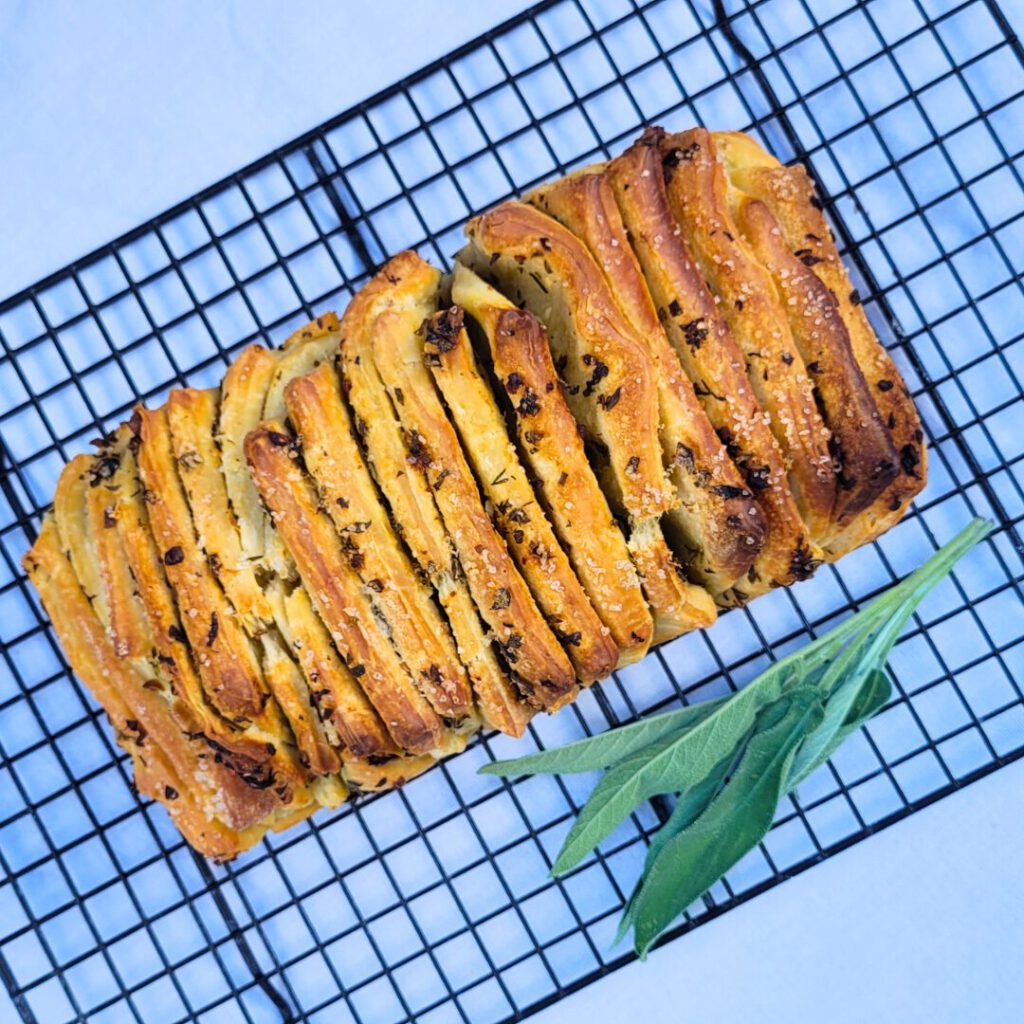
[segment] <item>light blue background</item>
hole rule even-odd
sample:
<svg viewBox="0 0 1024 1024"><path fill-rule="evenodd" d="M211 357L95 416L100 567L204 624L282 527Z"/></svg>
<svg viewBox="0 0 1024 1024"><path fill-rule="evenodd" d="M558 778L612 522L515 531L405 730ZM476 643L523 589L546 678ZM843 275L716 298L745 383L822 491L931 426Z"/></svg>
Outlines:
<svg viewBox="0 0 1024 1024"><path fill-rule="evenodd" d="M515 13L518 3L399 2L347 3L36 3L5 0L0 9L0 295L10 294ZM586 989L536 1019L540 1021L590 1020L823 1021L1006 1021L1019 1019L1024 999L1024 866L1024 764L1018 763L701 928L652 957ZM0 1020L14 1019L13 1010L0 994ZM1021 24L1022 7L1016 2L1004 8Z"/></svg>

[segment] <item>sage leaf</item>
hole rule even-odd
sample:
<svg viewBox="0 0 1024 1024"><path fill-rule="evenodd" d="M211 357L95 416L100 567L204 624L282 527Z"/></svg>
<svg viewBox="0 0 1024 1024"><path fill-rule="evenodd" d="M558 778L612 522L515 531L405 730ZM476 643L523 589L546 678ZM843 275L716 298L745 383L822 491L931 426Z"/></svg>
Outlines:
<svg viewBox="0 0 1024 1024"><path fill-rule="evenodd" d="M749 740L749 734L742 739L736 750L732 751L717 764L707 776L696 785L680 793L672 813L651 839L644 862L641 879L647 874L660 852L668 842L694 822L704 811L724 785L727 778L735 768ZM633 908L641 888L639 879L623 912L613 944L618 946L631 926Z"/></svg>
<svg viewBox="0 0 1024 1024"><path fill-rule="evenodd" d="M551 870L552 875L561 875L575 867L634 810L653 796L681 791L695 785L707 776L724 755L733 749L752 727L761 707L781 696L781 676L769 670L756 681L722 703L709 715L680 735L672 734L640 750L608 770L597 785L570 830Z"/></svg>
<svg viewBox="0 0 1024 1024"><path fill-rule="evenodd" d="M807 685L791 692L760 712L761 723L746 747L735 772L698 818L662 846L642 881L632 912L635 951L644 959L652 945L668 925L766 835L773 821L797 747L808 732L817 726L824 714L819 692Z"/></svg>
<svg viewBox="0 0 1024 1024"><path fill-rule="evenodd" d="M855 693L853 700L840 704L836 699L839 694L826 702L824 720L804 741L797 752L792 766L787 791L792 791L831 757L849 735L858 729L886 705L891 698L892 686L886 673L880 669L873 669L868 673ZM844 709L846 717L840 717Z"/></svg>
<svg viewBox="0 0 1024 1024"><path fill-rule="evenodd" d="M670 734L679 732L696 724L709 715L728 698L723 697L652 716L598 735L570 743L555 749L484 765L479 769L479 773L510 777L547 773L554 774L583 773L605 769Z"/></svg>

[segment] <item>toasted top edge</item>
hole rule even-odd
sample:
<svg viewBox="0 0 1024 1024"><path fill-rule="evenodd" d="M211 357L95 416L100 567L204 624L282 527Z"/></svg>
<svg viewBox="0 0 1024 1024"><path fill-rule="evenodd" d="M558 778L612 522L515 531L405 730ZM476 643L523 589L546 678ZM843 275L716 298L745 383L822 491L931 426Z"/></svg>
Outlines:
<svg viewBox="0 0 1024 1024"><path fill-rule="evenodd" d="M563 643L579 678L586 684L610 674L618 659L618 648L594 610L533 491L507 433L505 420L476 364L464 323L462 307L454 306L433 316L424 330L424 359L443 397L481 487L493 511L494 519L549 625Z"/></svg>
<svg viewBox="0 0 1024 1024"><path fill-rule="evenodd" d="M855 515L869 507L895 479L898 471L898 456L888 430L882 421L851 347L849 333L840 315L837 302L810 267L788 250L774 216L762 202L744 196L737 201L737 223L761 262L771 274L784 302L794 339L800 349L813 380L820 411L832 434L830 447L836 466L838 487L832 514L832 527L820 541L825 547Z"/></svg>
<svg viewBox="0 0 1024 1024"><path fill-rule="evenodd" d="M720 439L759 503L768 531L746 579L733 586L732 592L739 601L812 574L821 552L810 545L807 530L790 489L782 453L747 378L744 358L696 265L669 204L657 135L645 135L609 164L607 176L666 333Z"/></svg>
<svg viewBox="0 0 1024 1024"><path fill-rule="evenodd" d="M669 200L677 221L699 267L721 304L720 309L744 355L750 385L764 411L770 415L772 430L786 457L790 485L813 542L827 536L837 489L836 476L829 447L831 435L816 408L813 383L793 335L771 276L754 256L740 234L729 208L729 180L717 159L712 138L705 129L695 129L669 136L650 133L660 144Z"/></svg>
<svg viewBox="0 0 1024 1024"><path fill-rule="evenodd" d="M619 647L621 665L643 658L653 636L653 626L625 540L586 459L581 438L561 392L543 324L532 314L519 309L462 263L456 263L451 298L466 310L480 327L487 342L496 375L515 413L516 432L523 457L536 478L552 521L595 608ZM527 393L549 397L535 412L530 402L525 416L517 409Z"/></svg>
<svg viewBox="0 0 1024 1024"><path fill-rule="evenodd" d="M775 217L788 249L821 280L835 300L850 337L851 346L881 418L891 434L899 459L899 475L872 505L850 523L840 536L829 542L829 557L834 559L876 537L898 521L910 500L923 488L927 477L927 456L919 414L892 359L870 325L858 295L841 260L810 176L802 166L785 167L751 138L740 133L715 133L714 140L734 187L763 202Z"/></svg>
<svg viewBox="0 0 1024 1024"><path fill-rule="evenodd" d="M465 230L471 242L460 257L486 280L494 281L516 304L525 304L547 327L559 374L567 382L566 395L575 419L584 426L594 441L607 449L608 475L617 502L633 519L660 514L673 506L676 494L665 478L658 429L656 372L646 348L618 307L600 270L583 244L559 223L537 209L518 202L508 202L470 221Z"/></svg>
<svg viewBox="0 0 1024 1024"><path fill-rule="evenodd" d="M680 506L672 512L670 521L693 579L718 595L730 588L747 572L763 543L765 526L760 510L694 393L692 385L661 324L616 203L614 190L606 175L599 171L576 174L537 190L528 198L585 241L621 308L645 343L657 369L663 455L680 496Z"/></svg>
<svg viewBox="0 0 1024 1024"><path fill-rule="evenodd" d="M418 754L438 750L442 740L443 725L416 689L369 604L358 579L345 558L338 535L327 516L320 511L316 492L298 463L299 447L277 422L270 421L248 434L245 443L246 458L261 496L268 507L282 541L293 558L305 586L341 653L401 749Z"/></svg>

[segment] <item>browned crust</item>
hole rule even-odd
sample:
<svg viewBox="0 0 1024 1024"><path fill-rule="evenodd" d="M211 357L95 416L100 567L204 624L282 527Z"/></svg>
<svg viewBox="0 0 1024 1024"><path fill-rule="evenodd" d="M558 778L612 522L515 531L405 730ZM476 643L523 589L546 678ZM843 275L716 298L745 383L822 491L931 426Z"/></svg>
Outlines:
<svg viewBox="0 0 1024 1024"><path fill-rule="evenodd" d="M219 409L219 392L215 390L177 389L170 392L166 406L174 453L191 510L200 545L216 569L216 575L250 636L259 632L272 622L272 611L256 578L254 564L242 551L240 533L230 506L220 454L215 438Z"/></svg>
<svg viewBox="0 0 1024 1024"><path fill-rule="evenodd" d="M715 134L715 142L735 187L765 203L778 222L786 245L804 264L809 265L833 296L850 337L851 346L881 418L889 430L900 459L900 474L871 507L855 517L841 536L830 542L828 554L832 560L880 535L900 519L910 501L923 488L927 475L927 457L919 414L892 359L873 331L839 255L831 232L816 197L813 183L803 166L784 167L747 135L728 132Z"/></svg>
<svg viewBox="0 0 1024 1024"><path fill-rule="evenodd" d="M601 271L582 242L554 220L533 207L511 201L468 223L466 230L470 242L461 256L485 278L498 282L509 297L522 302L546 325L570 409L594 446L602 469L602 482L611 501L630 521L629 543L631 554L642 559L648 571L641 570L644 590L654 616L655 644L714 621L714 602L704 590L684 580L658 524L646 524L677 504L675 489L665 477L659 434L656 368L607 287Z"/></svg>
<svg viewBox="0 0 1024 1024"><path fill-rule="evenodd" d="M354 436L350 419L339 393L338 379L333 366L325 363L310 374L293 379L285 389L288 416L300 436L307 470L317 485L323 503L341 537L349 561L368 590L369 599L388 624L394 644L438 716L459 724L473 715L473 695L449 631L430 595L429 589L419 579L387 517Z"/></svg>
<svg viewBox="0 0 1024 1024"><path fill-rule="evenodd" d="M559 223L533 207L512 200L470 221L466 228L470 243L462 258L486 280L493 280L511 300L530 309L546 325L560 375L567 382L566 398L576 420L608 450L609 478L617 492L616 499L632 519L661 514L673 506L676 495L665 479L658 430L656 374L643 342L638 339L611 295L600 269L582 243Z"/></svg>
<svg viewBox="0 0 1024 1024"><path fill-rule="evenodd" d="M692 578L716 595L729 589L747 573L764 541L765 526L761 512L696 397L691 384L662 327L636 257L631 248L611 184L598 172L583 172L539 188L527 198L578 236L589 248L619 306L645 345L657 372L663 456L679 497L679 505L668 513L667 522L680 555Z"/></svg>
<svg viewBox="0 0 1024 1024"><path fill-rule="evenodd" d="M161 697L145 687L142 680L114 651L103 626L93 610L61 546L53 518L46 517L35 544L24 559L25 568L40 595L71 666L101 704L115 728L119 743L132 755L136 787L141 794L161 801L188 842L202 854L225 861L258 841L265 829L262 823L267 800L265 791L247 786L238 775L225 768L202 741L188 739L168 717ZM315 804L290 809L290 815L310 813ZM232 826L229 822L253 822L247 826Z"/></svg>
<svg viewBox="0 0 1024 1024"><path fill-rule="evenodd" d="M423 326L423 357L441 393L485 497L491 503L494 520L549 625L562 642L580 680L588 684L609 674L618 662L618 648L592 606L533 491L507 433L505 421L475 362L460 306L436 314ZM434 480L435 491L446 482Z"/></svg>
<svg viewBox="0 0 1024 1024"><path fill-rule="evenodd" d="M343 390L351 406L357 431L376 481L389 504L393 521L417 566L431 580L449 620L463 664L467 667L482 718L487 725L512 735L522 735L533 711L521 700L508 674L498 662L491 639L487 637L425 477L410 470L401 426L372 357L370 329L378 310L403 307L413 329L436 308L436 294L441 275L411 253L402 253L390 260L354 297L343 317L341 360Z"/></svg>
<svg viewBox="0 0 1024 1024"><path fill-rule="evenodd" d="M257 720L280 718L264 684L257 654L220 588L196 539L191 514L175 465L166 409L149 410L136 408L138 436L137 458L141 482L145 488L150 527L181 610L183 624L192 649L196 651L200 675L211 702L229 719Z"/></svg>
<svg viewBox="0 0 1024 1024"><path fill-rule="evenodd" d="M630 664L645 655L653 635L653 624L624 538L609 509L607 501L587 461L576 424L558 386L558 380L543 325L532 314L521 311L462 264L456 265L451 298L466 308L486 338L495 374L511 402L520 452L537 481L551 520L597 613L608 628L620 652L619 665ZM549 398L528 416L521 416L516 408L526 390Z"/></svg>
<svg viewBox="0 0 1024 1024"><path fill-rule="evenodd" d="M741 236L728 207L728 179L717 159L712 138L706 130L698 128L665 137L655 129L645 136L649 144L660 144L670 206L698 267L718 300L723 315L743 353L749 382L763 410L771 416L771 428L785 456L790 486L813 542L827 536L836 492L836 478L828 445L830 434L815 406L812 381L790 331L789 324L770 275L754 258Z"/></svg>
<svg viewBox="0 0 1024 1024"><path fill-rule="evenodd" d="M273 773L276 785L266 787L268 798L289 801L288 789L304 786L304 776L289 746L280 743L280 737L255 722L243 727L222 717L208 699L196 669L160 553L150 531L147 508L135 459L123 456L125 449L123 431L113 452L122 456L111 481L116 499L114 514L118 541L132 578L133 592L144 611L152 640L152 659L156 660L154 678L167 683L164 694L175 722L184 732L205 736L228 764L252 779L267 782Z"/></svg>
<svg viewBox="0 0 1024 1024"><path fill-rule="evenodd" d="M281 348L287 350L297 345L317 338L321 338L332 335L340 342L341 334L341 322L334 311L327 311L298 328L289 335L282 344Z"/></svg>
<svg viewBox="0 0 1024 1024"><path fill-rule="evenodd" d="M204 537L196 537L193 507L209 511L213 505L228 527L226 498L219 474L191 477L191 496L181 480L178 467L189 473L174 455L170 416L167 408L155 411L138 410L139 444L137 454L141 480L149 495L149 521L169 579L176 591L186 634L199 665L200 674L213 703L228 718L258 721L274 738L274 744L296 743L300 764L317 776L336 773L341 765L309 703L302 674L274 633L267 631L251 636L219 584L203 545ZM198 428L212 429L213 410L187 402L177 405L177 421L183 430L182 453L191 454L199 443L198 430L186 428L191 412L199 411ZM204 451L208 460L217 458L212 445Z"/></svg>
<svg viewBox="0 0 1024 1024"><path fill-rule="evenodd" d="M313 705L322 718L332 722L345 749L357 758L386 756L398 753L395 745L376 712L358 683L333 647L329 633L318 615L306 590L300 585L285 596L284 601L292 645L297 659L310 683L310 693Z"/></svg>
<svg viewBox="0 0 1024 1024"><path fill-rule="evenodd" d="M413 684L378 622L357 578L348 564L331 521L319 509L314 489L302 472L297 458L298 448L278 423L270 422L250 433L245 442L246 458L260 494L268 508L284 545L294 560L305 587L344 658L400 748L413 753L427 753L439 748L443 738L442 724Z"/></svg>
<svg viewBox="0 0 1024 1024"><path fill-rule="evenodd" d="M853 517L875 502L897 475L899 457L888 431L879 414L851 348L850 337L831 292L809 267L788 249L774 216L762 202L743 197L737 201L737 222L759 260L771 274L786 309L792 334L813 379L820 411L832 435L831 448L836 468L838 485L831 528L820 541L826 549Z"/></svg>
<svg viewBox="0 0 1024 1024"><path fill-rule="evenodd" d="M546 709L574 691L576 683L571 664L545 620L480 501L479 492L456 435L440 403L429 374L423 363L420 343L406 318L390 310L379 314L371 330L373 359L394 402L400 390L404 396L396 408L406 434L409 470L422 474L429 483L481 617L494 633L507 661L513 666L527 700Z"/></svg>
<svg viewBox="0 0 1024 1024"><path fill-rule="evenodd" d="M222 390L220 409L205 407L200 425L189 415L182 416L183 451L201 448L203 463L212 471L201 477L179 457L182 473L197 522L201 521L197 506L213 516L233 542L230 554L238 558L241 569L258 589L261 602L259 617L247 613L246 593L234 605L261 655L266 681L289 722L304 763L319 777L318 796L331 806L338 801L330 792L333 782L322 777L335 775L342 767L336 748L340 742L333 715L323 715L313 695L320 683L304 672L297 656L284 598L298 575L254 492L245 467L237 464L246 431L257 424L272 392L283 390L282 375L287 371L307 368L306 352L319 342L319 334L309 331L312 337L295 344L283 355L251 349L242 355L248 372L229 374L230 387ZM219 429L220 446L211 441L214 430ZM234 510L242 507L246 528ZM254 548L248 551L243 545L251 537ZM229 597L235 600L233 588L226 587Z"/></svg>
<svg viewBox="0 0 1024 1024"><path fill-rule="evenodd" d="M758 501L767 524L767 537L744 582L732 589L739 601L807 577L817 565L820 552L809 544L805 527L788 484L782 454L747 379L743 357L693 259L670 208L658 148L653 139L646 137L610 163L607 174L663 326L710 420Z"/></svg>

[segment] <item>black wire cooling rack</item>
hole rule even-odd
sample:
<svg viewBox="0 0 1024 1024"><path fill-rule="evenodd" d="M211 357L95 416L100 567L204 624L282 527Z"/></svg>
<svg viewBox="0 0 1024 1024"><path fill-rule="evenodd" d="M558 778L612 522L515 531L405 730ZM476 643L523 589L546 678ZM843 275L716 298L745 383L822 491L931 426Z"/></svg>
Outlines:
<svg viewBox="0 0 1024 1024"><path fill-rule="evenodd" d="M192 856L160 808L138 801L101 711L70 675L18 565L64 462L141 399L158 403L171 385L216 383L231 353L255 339L275 343L314 312L338 306L386 255L408 246L444 264L468 215L546 178L619 149L647 122L752 129L782 158L811 166L874 323L891 348L922 410L931 444L930 483L906 521L877 544L655 653L531 730L533 744L558 743L682 700L698 700L742 685L764 666L919 563L972 514L994 517L1000 529L927 604L892 658L893 703L787 802L767 840L692 909L678 934L1024 754L1024 549L1018 529L1024 513L1024 181L1024 52L994 2L759 0L747 4L561 0L542 4L0 305L0 975L24 1021L243 1021L472 1022L518 1020L629 960L610 948L618 912L638 870L657 809L643 809L572 876L553 882L546 872L589 782L538 778L511 784L475 774L481 762L514 749L505 739L486 738L398 792L316 817L221 868Z"/></svg>

